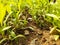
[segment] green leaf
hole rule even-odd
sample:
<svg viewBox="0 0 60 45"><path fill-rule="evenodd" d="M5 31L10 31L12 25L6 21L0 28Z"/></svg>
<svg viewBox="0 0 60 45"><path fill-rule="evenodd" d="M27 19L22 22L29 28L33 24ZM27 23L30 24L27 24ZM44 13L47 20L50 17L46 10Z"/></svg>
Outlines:
<svg viewBox="0 0 60 45"><path fill-rule="evenodd" d="M3 31L7 30L11 28L11 26L9 26L2 29L2 31Z"/></svg>
<svg viewBox="0 0 60 45"><path fill-rule="evenodd" d="M10 31L10 36L14 38L16 35L14 31Z"/></svg>
<svg viewBox="0 0 60 45"><path fill-rule="evenodd" d="M10 5L6 5L5 7L8 13L12 12L11 11L11 6Z"/></svg>
<svg viewBox="0 0 60 45"><path fill-rule="evenodd" d="M4 18L6 13L6 9L3 4L0 3L0 23L2 26L2 22Z"/></svg>
<svg viewBox="0 0 60 45"><path fill-rule="evenodd" d="M57 40L59 39L59 35L54 35L54 39Z"/></svg>
<svg viewBox="0 0 60 45"><path fill-rule="evenodd" d="M4 25L5 25L9 17L10 17L13 12L12 10L6 17L6 19L4 21Z"/></svg>
<svg viewBox="0 0 60 45"><path fill-rule="evenodd" d="M4 42L4 41L8 39L6 38L2 38L4 39L0 40L0 44Z"/></svg>
<svg viewBox="0 0 60 45"><path fill-rule="evenodd" d="M56 15L52 14L46 14L46 15L54 18L59 19Z"/></svg>
<svg viewBox="0 0 60 45"><path fill-rule="evenodd" d="M57 32L56 29L57 27L56 26L50 29L50 34L53 34Z"/></svg>
<svg viewBox="0 0 60 45"><path fill-rule="evenodd" d="M21 34L16 36L11 40L13 40L20 37L21 39L21 37L25 38L25 36Z"/></svg>
<svg viewBox="0 0 60 45"><path fill-rule="evenodd" d="M59 33L60 31L59 29L56 29Z"/></svg>

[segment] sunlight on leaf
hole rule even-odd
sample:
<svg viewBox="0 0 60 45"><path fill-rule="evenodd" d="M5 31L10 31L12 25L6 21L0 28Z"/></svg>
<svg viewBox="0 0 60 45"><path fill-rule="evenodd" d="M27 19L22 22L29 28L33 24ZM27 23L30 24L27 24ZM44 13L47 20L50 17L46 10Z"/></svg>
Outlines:
<svg viewBox="0 0 60 45"><path fill-rule="evenodd" d="M8 39L6 38L2 38L4 39L0 40L0 44L6 40Z"/></svg>
<svg viewBox="0 0 60 45"><path fill-rule="evenodd" d="M20 37L21 39L21 37L25 38L25 36L20 34L20 35L15 36L12 40L13 40Z"/></svg>
<svg viewBox="0 0 60 45"><path fill-rule="evenodd" d="M56 28L58 27L54 27L50 29L50 34L52 34L57 33Z"/></svg>
<svg viewBox="0 0 60 45"><path fill-rule="evenodd" d="M14 31L11 31L10 34L12 38L13 36L13 39L16 35Z"/></svg>
<svg viewBox="0 0 60 45"><path fill-rule="evenodd" d="M12 12L11 11L11 6L10 5L6 5L5 7L8 13Z"/></svg>
<svg viewBox="0 0 60 45"><path fill-rule="evenodd" d="M56 15L52 14L45 14L48 16L58 19L58 17Z"/></svg>
<svg viewBox="0 0 60 45"><path fill-rule="evenodd" d="M2 26L2 22L4 18L6 13L6 9L3 4L0 3L0 22Z"/></svg>
<svg viewBox="0 0 60 45"><path fill-rule="evenodd" d="M2 31L3 31L7 30L11 28L11 26L9 26L2 29Z"/></svg>
<svg viewBox="0 0 60 45"><path fill-rule="evenodd" d="M54 39L57 40L59 39L59 35L54 35Z"/></svg>

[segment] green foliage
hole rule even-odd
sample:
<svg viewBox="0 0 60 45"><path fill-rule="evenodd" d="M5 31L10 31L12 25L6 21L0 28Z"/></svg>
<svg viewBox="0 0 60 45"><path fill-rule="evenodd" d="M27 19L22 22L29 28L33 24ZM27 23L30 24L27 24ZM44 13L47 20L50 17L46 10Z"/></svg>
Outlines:
<svg viewBox="0 0 60 45"><path fill-rule="evenodd" d="M56 26L57 27L56 30L57 28L60 29L60 0L57 0L55 3L51 0L49 3L49 0L3 0L5 1L1 0L0 1L0 25L1 23L0 27L0 31L3 37L3 40L0 41L0 43L4 41L6 37L5 33L7 31L8 36L7 37L9 37L10 40L13 40L19 37L26 37L22 35L16 35L16 33L14 32L16 29L20 29L26 27L26 26L28 23L27 19L28 15L29 14L30 14L35 23L39 25L41 27L43 27L45 25L45 21L50 23L55 27ZM56 36L57 38L59 37L57 36ZM23 16L23 20L22 18ZM24 19L24 17L25 17L25 18ZM58 30L58 32L59 32L59 31Z"/></svg>
<svg viewBox="0 0 60 45"><path fill-rule="evenodd" d="M3 41L7 40L7 38L3 38L0 42L0 44L4 42Z"/></svg>

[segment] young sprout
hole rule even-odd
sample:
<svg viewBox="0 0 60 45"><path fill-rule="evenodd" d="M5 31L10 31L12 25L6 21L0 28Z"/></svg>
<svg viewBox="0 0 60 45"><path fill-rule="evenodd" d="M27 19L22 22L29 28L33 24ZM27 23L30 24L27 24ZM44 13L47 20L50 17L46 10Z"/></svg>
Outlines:
<svg viewBox="0 0 60 45"><path fill-rule="evenodd" d="M50 34L57 34L56 28L58 27L54 27L50 29Z"/></svg>

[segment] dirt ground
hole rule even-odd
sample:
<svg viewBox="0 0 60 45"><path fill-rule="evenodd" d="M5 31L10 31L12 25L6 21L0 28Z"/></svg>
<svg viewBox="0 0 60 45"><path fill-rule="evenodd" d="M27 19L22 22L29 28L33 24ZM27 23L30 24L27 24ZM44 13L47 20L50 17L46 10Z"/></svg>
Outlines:
<svg viewBox="0 0 60 45"><path fill-rule="evenodd" d="M26 42L27 44L25 45L60 45L60 40L55 41L52 35L49 34L49 29L48 31L46 30L38 30L42 33L40 34L39 34L35 32L31 32L30 35L27 36L27 41Z"/></svg>
<svg viewBox="0 0 60 45"><path fill-rule="evenodd" d="M20 45L60 45L60 40L59 38L56 42L54 39L53 35L50 34L50 30L48 29L49 30L41 29L37 26L34 24L29 24L29 26L31 26L35 29L33 31L27 30L25 35L25 32L24 35L26 36L26 40L22 41L19 42L21 42Z"/></svg>
<svg viewBox="0 0 60 45"><path fill-rule="evenodd" d="M60 45L60 39L56 41L55 41L53 37L50 33L50 30L41 30L41 29L34 26L33 26L35 30L31 32L29 30L29 34L25 35L26 36L26 40L21 42L20 44L23 45ZM27 29L27 31L28 31L28 30ZM27 32L26 31L26 33L27 33Z"/></svg>
<svg viewBox="0 0 60 45"><path fill-rule="evenodd" d="M18 42L18 44L15 44L15 42L13 42L13 45L60 45L60 39L56 41L55 41L53 37L50 33L49 34L50 30L42 30L39 28L35 26L30 25L35 29L33 31L27 30L25 30L25 34L23 31L24 34L22 34L26 36L26 39L21 38ZM4 43L6 44L3 45L12 45L10 44ZM22 32L22 31L21 30L21 32Z"/></svg>

